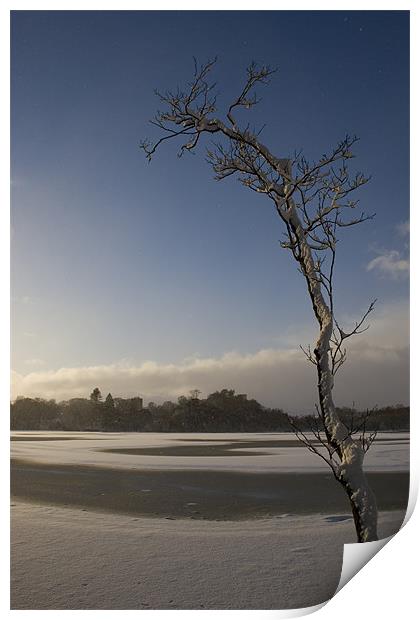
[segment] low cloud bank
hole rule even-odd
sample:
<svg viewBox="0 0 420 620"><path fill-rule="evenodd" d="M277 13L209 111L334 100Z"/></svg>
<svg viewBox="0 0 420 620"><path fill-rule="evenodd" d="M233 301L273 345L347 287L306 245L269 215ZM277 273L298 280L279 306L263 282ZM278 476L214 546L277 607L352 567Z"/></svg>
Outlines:
<svg viewBox="0 0 420 620"><path fill-rule="evenodd" d="M200 358L167 364L149 361L136 366L124 363L33 372L23 375L12 371L12 398L18 395L62 399L77 397L88 397L93 387L98 386L105 395L109 390L114 396L142 395L145 401L174 399L194 388L200 389L204 395L227 386L255 398L267 406L280 407L293 413L313 411L316 400L316 368L308 362L298 348L271 348L248 354L229 352L217 358ZM409 402L409 359L408 306L403 303L378 311L372 319L372 326L369 331L353 339L348 348L348 361L336 378L335 399L338 405L351 405L353 400L358 408Z"/></svg>

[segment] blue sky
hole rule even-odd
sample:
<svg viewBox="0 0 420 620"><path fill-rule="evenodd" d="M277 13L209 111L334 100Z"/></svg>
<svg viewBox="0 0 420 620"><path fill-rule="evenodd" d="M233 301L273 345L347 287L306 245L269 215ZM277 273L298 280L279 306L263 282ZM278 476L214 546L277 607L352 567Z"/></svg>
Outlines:
<svg viewBox="0 0 420 620"><path fill-rule="evenodd" d="M84 394L92 382L120 394L139 392L157 399L175 396L188 388L216 389L218 380L253 394L268 404L294 406L293 392L303 376L309 387L298 407L311 406L311 376L288 358L300 343L310 342L316 333L304 285L289 254L278 245L283 229L270 204L231 179L217 184L201 152L178 159L175 144L161 150L149 165L137 146L142 138L154 134L148 123L159 105L152 91L173 88L191 77L193 55L202 60L218 55L215 71L221 108L240 90L246 65L252 60L279 67L270 86L259 91L263 99L250 118L266 125L264 140L280 157L302 148L309 158L317 158L347 133L360 136L353 167L373 176L360 195L364 211L377 212L374 221L343 232L337 264L337 310L344 320L357 317L373 297L378 298L377 327L354 351L360 374L350 367L349 376L356 384L356 400L370 405L385 399L408 401L407 355L409 174L409 12L67 12L19 11L12 14L12 367L15 372L15 392L60 397ZM381 382L363 384L369 371L389 378L389 392L383 393ZM296 377L282 384L279 355ZM272 353L270 372L258 365L262 351ZM383 367L385 355L398 350L398 358ZM245 360L252 360L252 381L242 368ZM366 353L375 347L376 358L370 367ZM191 371L197 363L204 367L201 375ZM351 394L343 388L342 399L348 400Z"/></svg>

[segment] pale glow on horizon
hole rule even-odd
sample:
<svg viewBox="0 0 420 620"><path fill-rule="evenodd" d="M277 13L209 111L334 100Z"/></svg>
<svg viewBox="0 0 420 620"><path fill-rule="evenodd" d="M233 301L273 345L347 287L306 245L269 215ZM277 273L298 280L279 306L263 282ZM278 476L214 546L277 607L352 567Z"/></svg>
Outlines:
<svg viewBox="0 0 420 620"><path fill-rule="evenodd" d="M309 364L298 347L264 349L248 354L230 352L218 357L193 357L174 363L158 363L154 361L146 361L140 364L126 362L78 367L65 367L55 370L40 370L26 374L12 372L12 397L25 396L64 399L75 397L88 397L92 389L97 385L104 394L109 391L115 396L141 395L146 401L173 399L195 388L199 388L204 395L223 388L232 388L258 400L266 406L280 407L290 411L311 411L316 400L316 377L313 366ZM355 339L349 349L349 359L342 371L336 377L335 397L338 405L350 405L355 401L356 406L363 408L378 405L407 404L409 397L409 356L408 305L404 303L383 307L373 319L369 330Z"/></svg>

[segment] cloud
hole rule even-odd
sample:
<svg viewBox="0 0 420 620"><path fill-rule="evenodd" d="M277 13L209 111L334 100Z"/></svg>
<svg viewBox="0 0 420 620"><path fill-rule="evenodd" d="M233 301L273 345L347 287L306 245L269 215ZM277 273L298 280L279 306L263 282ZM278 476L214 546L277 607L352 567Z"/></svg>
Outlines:
<svg viewBox="0 0 420 620"><path fill-rule="evenodd" d="M398 233L401 237L405 237L409 235L410 233L410 224L409 220L405 220L405 221L400 222L396 227Z"/></svg>
<svg viewBox="0 0 420 620"><path fill-rule="evenodd" d="M409 276L409 261L401 256L400 252L396 250L389 250L378 256L369 262L366 268L369 271L375 270L384 275L389 276L395 279Z"/></svg>
<svg viewBox="0 0 420 620"><path fill-rule="evenodd" d="M410 267L408 257L408 239L404 243L404 254L397 250L378 250L378 256L371 260L366 267L367 271L375 271L379 273L383 276L387 276L396 279L400 279L408 277ZM396 224L395 229L400 237L404 238L408 238L410 232L410 223L408 219Z"/></svg>
<svg viewBox="0 0 420 620"><path fill-rule="evenodd" d="M291 412L303 412L312 411L316 398L316 371L297 347L266 349L247 354L231 352L218 357L198 358L167 364L150 361L137 365L124 363L32 372L25 375L12 373L12 394L60 399L83 396L87 397L96 385L105 393L109 391L115 396L142 395L145 401L174 399L194 388L199 388L204 395L227 386L255 398L267 406L279 406ZM335 396L337 404L350 404L354 401L360 408L409 401L409 369L408 304L398 304L375 312L370 330L355 338L349 347L349 360L336 379Z"/></svg>

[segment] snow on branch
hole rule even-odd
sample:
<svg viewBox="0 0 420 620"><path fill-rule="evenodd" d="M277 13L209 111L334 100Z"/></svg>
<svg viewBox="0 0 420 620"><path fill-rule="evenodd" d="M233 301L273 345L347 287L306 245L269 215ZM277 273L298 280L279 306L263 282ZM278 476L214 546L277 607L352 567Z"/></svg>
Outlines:
<svg viewBox="0 0 420 620"><path fill-rule="evenodd" d="M305 432L295 418L288 416L289 423L297 439L311 452L323 460L331 469L335 477L338 477L340 469L340 465L339 460L335 457L336 449L333 448L321 431L314 423L310 423L310 436ZM318 408L318 420L321 418ZM321 419L321 428L323 428L323 423Z"/></svg>
<svg viewBox="0 0 420 620"><path fill-rule="evenodd" d="M317 405L316 406L316 415L313 419L306 417L305 421L309 426L309 433L304 430L295 417L288 416L288 421L297 439L311 452L323 460L329 466L337 480L340 480L341 470L340 463L339 446L334 446L328 438L328 429L326 428L324 419ZM374 411L368 410L362 413L356 412L353 405L349 421L346 423L347 433L343 438L343 444L347 439L355 437L364 453L368 451L376 439L377 431L367 431L367 424Z"/></svg>
<svg viewBox="0 0 420 620"><path fill-rule="evenodd" d="M232 113L235 108L240 107L249 109L261 101L257 99L256 92L252 93L252 90L257 83L268 84L270 80L270 76L274 74L276 70L272 69L268 66L262 66L260 69L254 61L247 67L247 80L241 93L238 97L230 106L227 113L227 117L234 129L238 131L238 127Z"/></svg>
<svg viewBox="0 0 420 620"><path fill-rule="evenodd" d="M153 142L147 139L140 142L140 147L145 153L149 161L162 143L170 139L186 135L193 137L182 144L179 153L180 157L185 151L192 151L198 144L200 137L203 133L222 134L225 139L247 145L253 149L278 173L289 178L289 158L276 158L258 138L260 132L250 130L249 126L239 128L233 116L233 109L240 107L248 109L259 103L253 89L258 84L268 85L271 75L276 71L267 66L259 67L254 62L247 68L247 79L241 92L229 107L226 114L228 124L224 123L221 119L212 117L216 110L217 97L213 93L216 84L208 82L208 77L216 62L216 58L200 66L194 59L194 73L193 78L183 90L179 88L175 91L167 91L163 93L155 91L161 102L165 105L166 109L157 113L150 123L166 134Z"/></svg>

